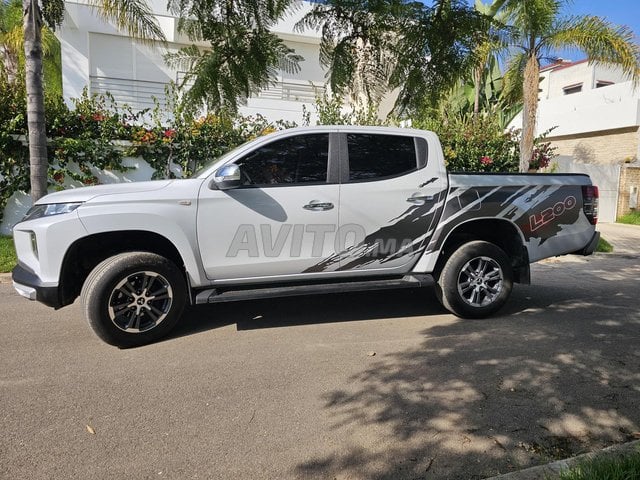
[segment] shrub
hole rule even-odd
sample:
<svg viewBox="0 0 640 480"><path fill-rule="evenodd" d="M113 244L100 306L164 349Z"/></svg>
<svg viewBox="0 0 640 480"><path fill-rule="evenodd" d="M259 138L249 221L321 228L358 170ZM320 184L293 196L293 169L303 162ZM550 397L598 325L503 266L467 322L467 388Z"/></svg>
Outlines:
<svg viewBox="0 0 640 480"><path fill-rule="evenodd" d="M97 185L96 169L121 172L131 169L123 164L124 156L139 156L146 160L155 171L152 178L173 178L178 174L184 176L190 175L206 162L251 139L280 129L292 127L296 124L281 121L271 122L259 115L250 117L223 114L194 118L184 113L176 99L175 91L170 88L167 92L170 111L168 116L157 102L155 108L138 111L118 106L110 95L88 95L86 89L79 99L73 99L73 108L69 108L60 96L46 95L45 102L47 124L49 167L49 185L62 190L70 181L80 185ZM26 133L26 103L24 90L20 83L10 83L0 77L0 220L7 201L15 192L29 190L29 174L28 149L21 139Z"/></svg>
<svg viewBox="0 0 640 480"><path fill-rule="evenodd" d="M421 128L434 131L439 136L448 170L462 172L517 172L519 163L519 131L512 130L504 133L497 120L487 115L461 117L453 116L451 118L434 116L414 121L413 125L417 128Z"/></svg>

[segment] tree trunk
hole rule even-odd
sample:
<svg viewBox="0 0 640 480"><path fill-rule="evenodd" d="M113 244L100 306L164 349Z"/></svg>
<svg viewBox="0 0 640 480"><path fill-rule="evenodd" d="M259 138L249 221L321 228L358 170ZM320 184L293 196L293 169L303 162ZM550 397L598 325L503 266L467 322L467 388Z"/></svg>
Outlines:
<svg viewBox="0 0 640 480"><path fill-rule="evenodd" d="M474 116L477 116L480 110L480 91L482 80L483 66L479 66L474 69L474 111L473 109Z"/></svg>
<svg viewBox="0 0 640 480"><path fill-rule="evenodd" d="M26 84L28 139L29 147L31 194L33 203L47 194L47 178L48 168L44 103L41 30L42 24L41 12L37 0L23 0L23 16Z"/></svg>
<svg viewBox="0 0 640 480"><path fill-rule="evenodd" d="M531 54L527 62L524 73L523 96L523 125L520 146L520 172L527 172L533 153L538 101L538 96L540 67L539 62L535 54Z"/></svg>

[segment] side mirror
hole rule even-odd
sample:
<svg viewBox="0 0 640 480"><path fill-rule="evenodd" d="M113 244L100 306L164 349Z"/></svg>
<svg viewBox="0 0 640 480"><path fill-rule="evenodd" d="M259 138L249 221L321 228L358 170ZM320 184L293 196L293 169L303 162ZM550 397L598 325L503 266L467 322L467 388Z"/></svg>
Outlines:
<svg viewBox="0 0 640 480"><path fill-rule="evenodd" d="M214 174L213 184L220 190L232 189L241 185L241 173L240 168L238 165L231 163L219 168Z"/></svg>

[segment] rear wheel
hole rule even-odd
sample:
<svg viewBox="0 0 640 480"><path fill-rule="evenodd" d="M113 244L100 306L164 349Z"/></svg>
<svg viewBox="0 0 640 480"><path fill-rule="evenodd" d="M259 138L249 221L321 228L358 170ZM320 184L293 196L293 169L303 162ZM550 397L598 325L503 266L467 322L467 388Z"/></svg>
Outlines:
<svg viewBox="0 0 640 480"><path fill-rule="evenodd" d="M176 265L169 260L159 255L147 252L126 252L106 259L91 272L82 289L82 303L86 318L94 332L105 342L120 347L130 347L150 343L166 335L175 325L181 316L186 300L186 286L184 277Z"/></svg>
<svg viewBox="0 0 640 480"><path fill-rule="evenodd" d="M462 245L447 259L437 281L436 289L443 306L456 315L463 318L480 318L488 316L499 310L507 301L511 293L513 282L513 272L509 259L502 249L491 243L483 241L474 241Z"/></svg>

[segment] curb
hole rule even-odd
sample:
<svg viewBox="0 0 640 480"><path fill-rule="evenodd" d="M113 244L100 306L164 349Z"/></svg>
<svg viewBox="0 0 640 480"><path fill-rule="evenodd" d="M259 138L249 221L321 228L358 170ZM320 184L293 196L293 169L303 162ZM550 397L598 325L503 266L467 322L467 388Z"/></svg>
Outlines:
<svg viewBox="0 0 640 480"><path fill-rule="evenodd" d="M612 252L594 252L591 256L602 257L606 257L627 258L634 259L639 257L640 253L632 252L616 252L615 250Z"/></svg>
<svg viewBox="0 0 640 480"><path fill-rule="evenodd" d="M0 284L8 284L12 283L12 280L11 273L0 273Z"/></svg>
<svg viewBox="0 0 640 480"><path fill-rule="evenodd" d="M640 440L636 440L628 443L612 446L599 451L588 453L543 465L533 467L523 470L500 475L484 479L487 480L550 480L557 479L560 472L574 466L579 462L595 458L616 456L628 453L632 453L640 448Z"/></svg>

